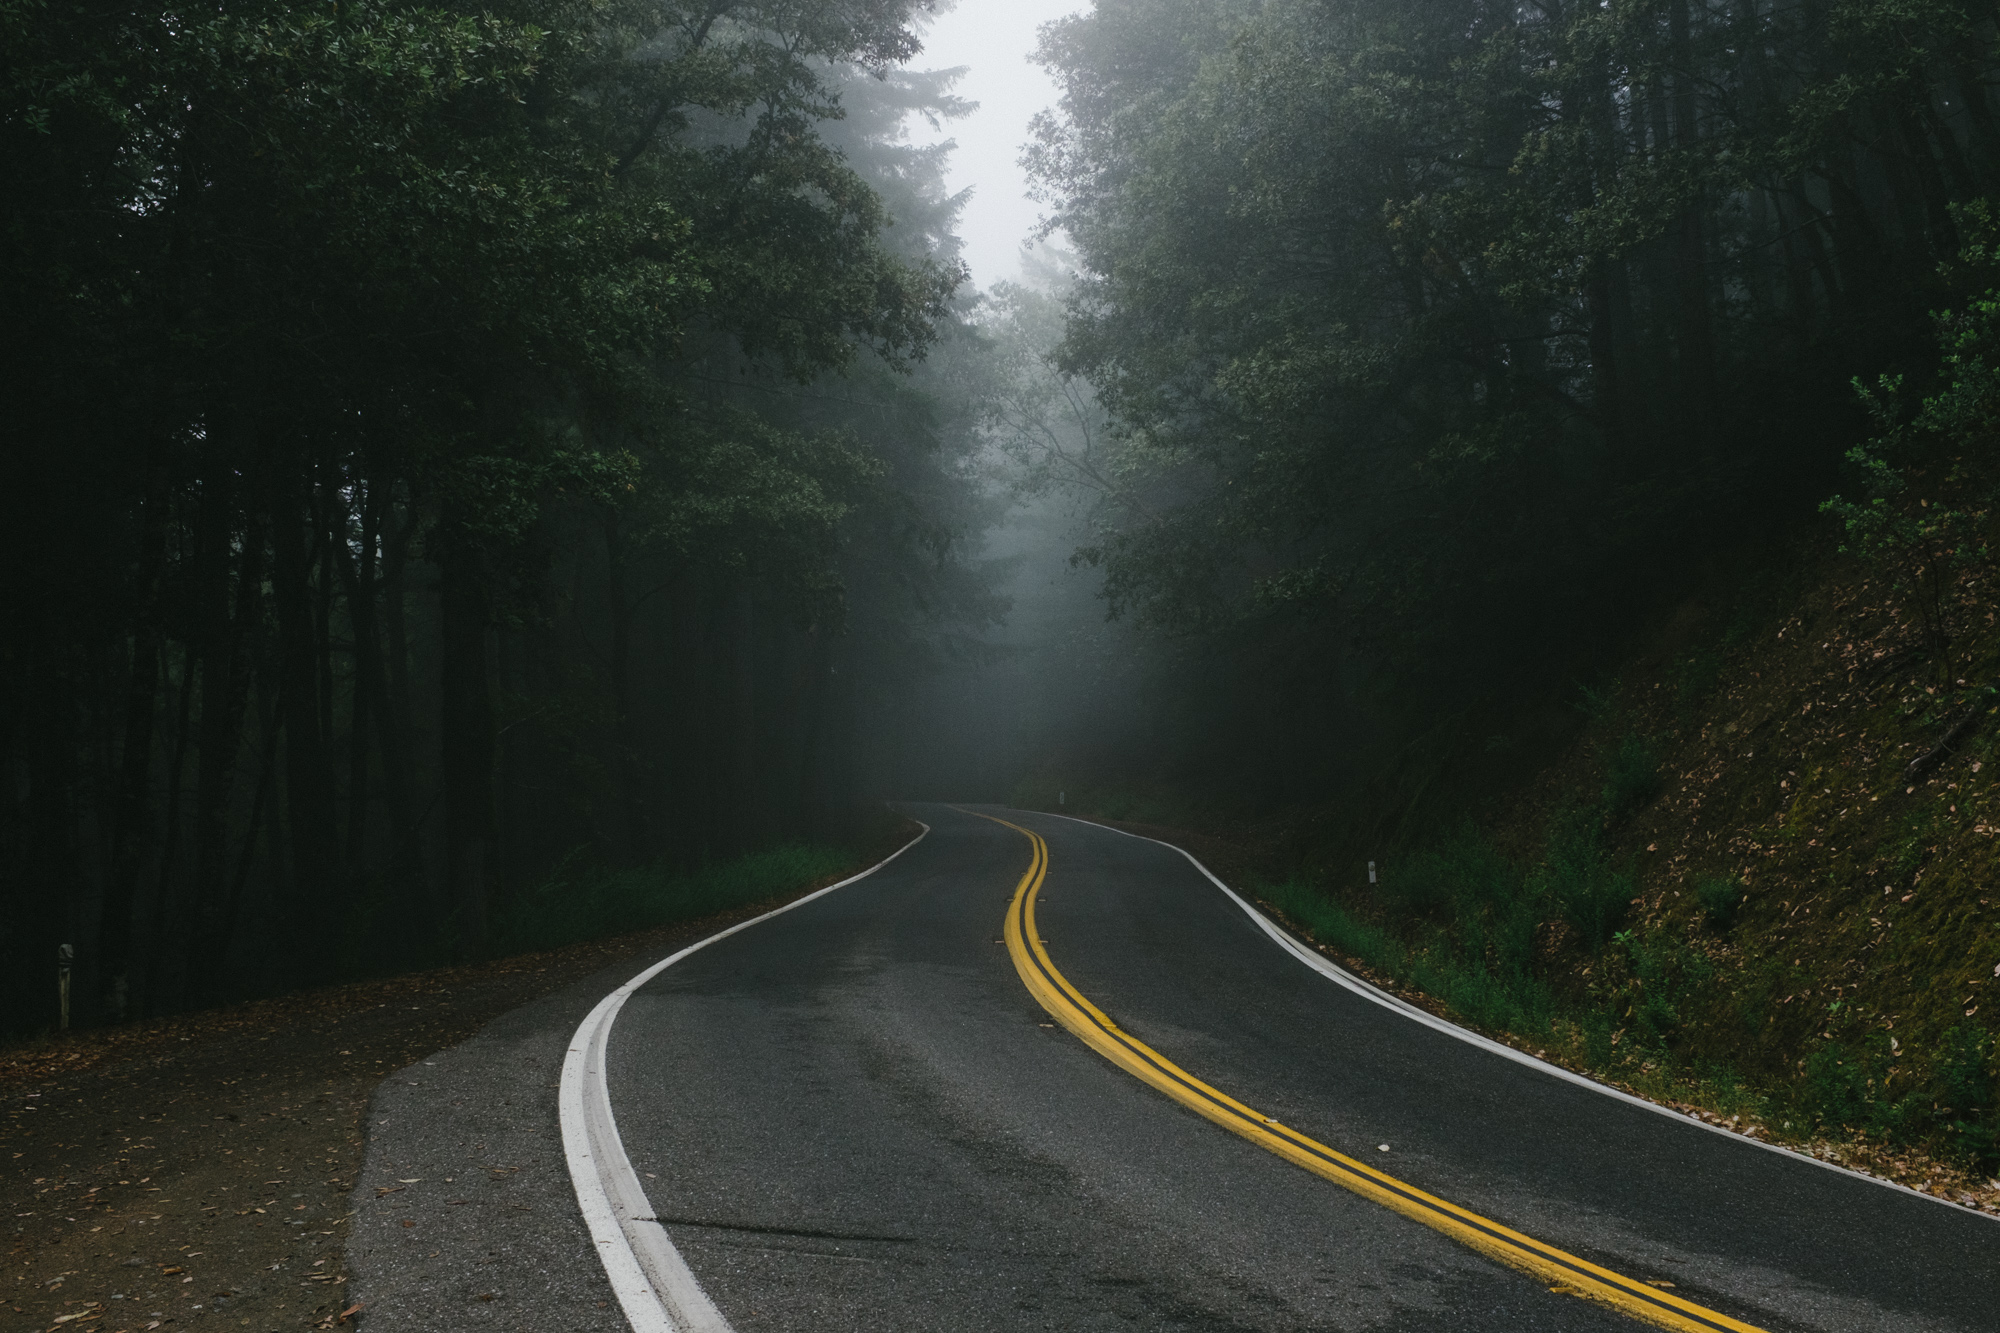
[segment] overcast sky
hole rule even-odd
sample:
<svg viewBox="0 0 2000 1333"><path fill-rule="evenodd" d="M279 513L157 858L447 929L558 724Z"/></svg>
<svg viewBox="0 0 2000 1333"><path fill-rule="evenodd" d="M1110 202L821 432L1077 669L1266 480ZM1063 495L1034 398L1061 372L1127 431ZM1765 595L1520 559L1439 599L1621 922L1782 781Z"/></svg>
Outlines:
<svg viewBox="0 0 2000 1333"><path fill-rule="evenodd" d="M974 283L983 288L1018 274L1018 246L1033 231L1040 209L1025 197L1026 181L1018 162L1032 115L1055 104L1057 92L1041 68L1030 63L1039 24L1087 8L1086 0L960 0L955 7L933 19L915 67L937 69L967 67L955 91L981 108L937 134L924 124L913 122L913 135L920 143L948 137L957 141L949 180L954 191L970 187L974 192L962 216L960 230Z"/></svg>

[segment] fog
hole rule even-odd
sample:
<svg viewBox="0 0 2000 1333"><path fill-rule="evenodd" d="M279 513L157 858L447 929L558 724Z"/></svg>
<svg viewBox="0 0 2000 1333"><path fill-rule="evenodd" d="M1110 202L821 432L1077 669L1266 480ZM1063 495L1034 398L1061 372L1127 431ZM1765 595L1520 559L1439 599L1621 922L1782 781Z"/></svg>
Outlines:
<svg viewBox="0 0 2000 1333"><path fill-rule="evenodd" d="M966 0L938 15L929 26L915 67L963 70L954 92L979 105L970 115L944 126L912 125L916 143L955 142L946 178L953 192L970 191L958 228L974 283L983 288L1018 275L1018 248L1035 230L1041 211L1027 196L1028 182L1018 161L1034 115L1057 102L1056 86L1031 59L1040 25L1086 7L1074 0Z"/></svg>
<svg viewBox="0 0 2000 1333"><path fill-rule="evenodd" d="M1130 627L1107 619L1100 572L1071 558L1091 538L1099 495L1049 474L1044 442L1024 442L996 423L983 461L984 485L1003 508L996 524L975 538L976 558L991 588L1006 604L1005 620L962 646L959 658L879 719L874 781L884 793L917 798L1003 800L1023 794L1023 783L1057 787L1110 753L1129 754L1145 733L1142 655ZM907 126L914 145L951 145L945 183L960 202L956 231L977 297L977 321L996 337L1016 339L1014 370L1037 380L1035 360L1060 338L1060 237L1039 238L1041 215L1020 162L1035 115L1055 105L1058 89L1033 59L1041 25L1087 7L1073 0L1033 0L1004 4L967 0L932 19L914 68L957 72L951 91L975 108L947 123L912 114ZM1026 284L1041 296L1035 328L1020 328L1005 294ZM1074 433L1074 421L1057 423L1058 434Z"/></svg>

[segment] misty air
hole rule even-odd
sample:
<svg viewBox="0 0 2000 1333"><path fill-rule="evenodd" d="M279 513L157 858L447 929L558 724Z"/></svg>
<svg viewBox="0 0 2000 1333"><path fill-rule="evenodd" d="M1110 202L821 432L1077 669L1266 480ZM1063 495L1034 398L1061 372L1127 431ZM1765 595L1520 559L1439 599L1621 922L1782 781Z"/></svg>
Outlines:
<svg viewBox="0 0 2000 1333"><path fill-rule="evenodd" d="M1444 1330L1990 1331L2000 1271L2000 786L2000 151L2000 15L1972 0L1018 0L228 0L193 9L27 3L0 11L0 421L0 1073L10 1245L0 1304L23 1330L587 1333Z"/></svg>

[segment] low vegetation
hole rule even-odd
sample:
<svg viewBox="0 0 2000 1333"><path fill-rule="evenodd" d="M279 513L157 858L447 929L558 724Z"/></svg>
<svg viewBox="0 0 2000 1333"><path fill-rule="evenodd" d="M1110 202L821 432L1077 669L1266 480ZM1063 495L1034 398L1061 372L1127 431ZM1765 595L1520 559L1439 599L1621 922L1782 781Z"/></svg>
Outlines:
<svg viewBox="0 0 2000 1333"><path fill-rule="evenodd" d="M2000 1073L2000 623L1993 608L1993 424L1999 417L2000 301L1992 291L1965 312L1938 315L1944 363L1923 403L1899 409L1890 386L1867 390L1882 430L1852 454L1851 491L1824 506L1831 523L1775 545L1778 556L1716 576L1702 594L1666 608L1608 678L1576 690L1562 743L1543 748L1492 735L1472 763L1465 743L1384 770L1391 801L1358 789L1326 805L1250 825L1273 851L1258 894L1304 933L1389 984L1416 991L1464 1022L1656 1097L1988 1206L1999 1208ZM1070 804L1108 815L1212 826L1229 823L1187 792L1142 794L1116 786L1068 793ZM1523 737L1549 728L1524 705L1510 721Z"/></svg>
<svg viewBox="0 0 2000 1333"><path fill-rule="evenodd" d="M640 868L592 868L555 874L515 904L499 934L504 953L549 948L690 921L782 897L816 881L831 881L856 864L854 851L833 846L797 843L782 845L681 874L663 866Z"/></svg>

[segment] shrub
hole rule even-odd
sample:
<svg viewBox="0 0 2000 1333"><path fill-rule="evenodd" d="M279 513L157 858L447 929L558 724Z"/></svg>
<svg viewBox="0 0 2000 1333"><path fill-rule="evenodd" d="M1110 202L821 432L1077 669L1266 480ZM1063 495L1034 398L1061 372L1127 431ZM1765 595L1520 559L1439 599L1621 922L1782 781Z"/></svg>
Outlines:
<svg viewBox="0 0 2000 1333"><path fill-rule="evenodd" d="M1744 897L1745 890L1741 881L1733 877L1699 876L1694 882L1693 891L1708 923L1717 931L1725 931L1731 928Z"/></svg>
<svg viewBox="0 0 2000 1333"><path fill-rule="evenodd" d="M852 866L853 853L832 847L812 845L783 845L678 875L659 867L561 873L517 898L495 936L502 952L539 950L703 917L778 897Z"/></svg>
<svg viewBox="0 0 2000 1333"><path fill-rule="evenodd" d="M2000 1161L2000 1088L1996 1088L1993 1060L1996 1043L1990 1034L1971 1023L1959 1022L1946 1034L1933 1078L1941 1111L1952 1116L1948 1127L1957 1138L1956 1146L1981 1166L1990 1168Z"/></svg>
<svg viewBox="0 0 2000 1333"><path fill-rule="evenodd" d="M1871 1063L1859 1052L1829 1045L1814 1052L1807 1058L1803 1079L1798 1090L1806 1114L1828 1130L1862 1130L1872 1127L1879 1118L1879 1107L1871 1094Z"/></svg>
<svg viewBox="0 0 2000 1333"><path fill-rule="evenodd" d="M1609 820L1619 819L1644 806L1659 794L1663 785L1659 772L1661 760L1658 748L1650 739L1629 732L1618 743L1611 756L1601 800L1605 817Z"/></svg>
<svg viewBox="0 0 2000 1333"><path fill-rule="evenodd" d="M1714 977L1714 964L1705 954L1673 937L1657 934L1642 939L1631 932L1620 933L1616 938L1625 948L1632 971L1640 984L1631 1009L1631 1018L1642 1041L1651 1046L1663 1049L1680 1026L1682 1004Z"/></svg>
<svg viewBox="0 0 2000 1333"><path fill-rule="evenodd" d="M1558 815L1552 824L1546 855L1529 880L1531 890L1554 904L1589 947L1606 942L1624 916L1637 887L1633 877L1610 866L1604 854L1595 810L1575 807Z"/></svg>

